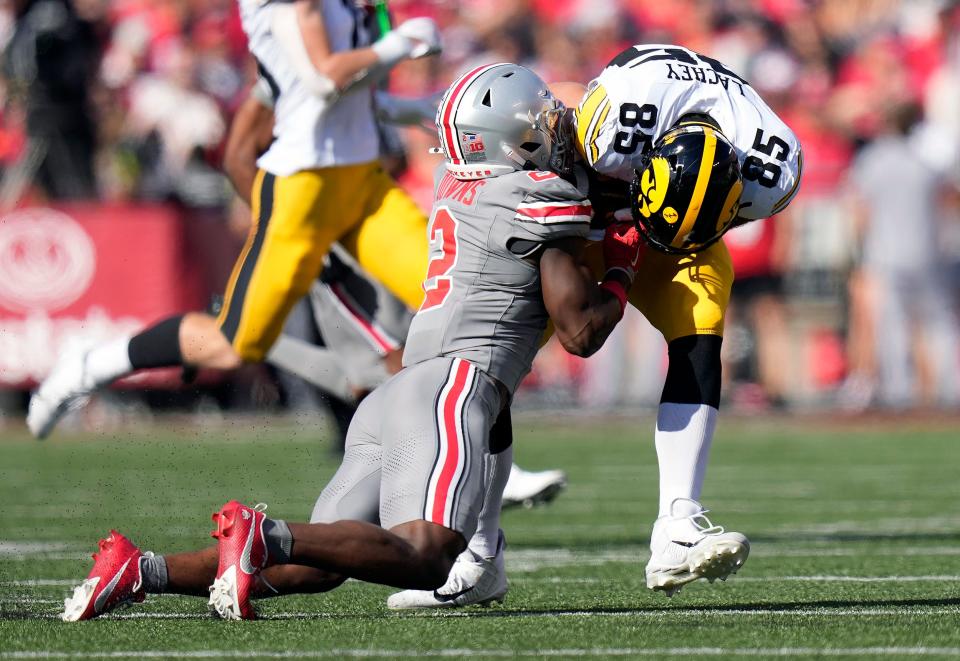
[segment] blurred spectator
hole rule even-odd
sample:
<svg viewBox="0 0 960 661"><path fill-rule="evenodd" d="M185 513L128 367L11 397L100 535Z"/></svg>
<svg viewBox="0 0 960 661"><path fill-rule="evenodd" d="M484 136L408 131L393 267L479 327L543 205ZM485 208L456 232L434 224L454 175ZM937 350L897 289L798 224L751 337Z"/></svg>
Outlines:
<svg viewBox="0 0 960 661"><path fill-rule="evenodd" d="M89 90L98 55L92 26L78 18L69 0L13 0L14 30L4 54L4 69L10 101L21 104L26 115L26 143L24 151L13 172L8 173L4 194L7 204L15 202L24 185L34 180L51 199L89 198L96 195L93 161L96 143L89 107Z"/></svg>
<svg viewBox="0 0 960 661"><path fill-rule="evenodd" d="M789 233L779 219L754 222L737 228L727 234L724 240L730 252L736 275L725 325L724 360L724 377L735 387L726 393L734 403L755 408L782 407L786 400L790 370L784 368L784 357L790 354L784 302L782 273L785 257L785 238Z"/></svg>
<svg viewBox="0 0 960 661"><path fill-rule="evenodd" d="M126 135L140 155L140 160L144 167L142 184L139 191L141 197L160 199L172 196L193 206L208 206L225 203L226 183L205 161L204 152L216 148L225 136L225 123L214 100L198 89L197 59L189 46L179 45L171 49L163 68L155 75L141 76L130 87L130 105L125 130Z"/></svg>
<svg viewBox="0 0 960 661"><path fill-rule="evenodd" d="M919 107L910 103L899 103L881 109L878 137L860 153L851 170L852 182L858 195L857 208L862 211L860 226L862 253L859 268L868 292L879 401L885 406L903 408L920 403L954 406L958 403L957 365L958 361L956 318L951 291L938 247L939 203L945 191L943 178L925 162L911 138L919 117Z"/></svg>
<svg viewBox="0 0 960 661"><path fill-rule="evenodd" d="M960 1L946 0L390 0L396 20L431 14L443 30L444 55L403 64L390 79L394 93L420 95L437 92L470 66L497 60L513 60L533 67L549 81L590 81L617 52L632 44L673 42L718 58L748 80L796 132L804 148L804 184L787 214L729 235L738 273L727 340L728 375L759 386L759 396L732 397L732 403L834 404L837 383L848 377L841 394L854 409L876 401L898 406L957 399L955 322L947 302L960 292L960 219L944 228L936 198L945 181L960 182ZM217 170L225 124L255 74L240 25L236 0L6 0L0 7L0 46L7 43L3 69L6 102L0 115L0 166L6 170L0 197L10 200L32 182L50 198L99 196L113 200L174 200L230 221L228 189ZM550 351L543 352L532 380L566 401L598 406L657 400L648 387L660 378L662 348L640 320L629 320L609 351L583 366ZM426 151L437 142L432 132L405 128L406 170L398 179L428 209L437 157ZM908 136L890 130L888 107L922 104L926 121ZM864 198L850 209L844 184L852 178ZM855 236L855 211L862 212L863 232ZM786 368L771 356L790 354ZM925 338L914 352L910 337ZM924 333L903 325L912 318Z"/></svg>

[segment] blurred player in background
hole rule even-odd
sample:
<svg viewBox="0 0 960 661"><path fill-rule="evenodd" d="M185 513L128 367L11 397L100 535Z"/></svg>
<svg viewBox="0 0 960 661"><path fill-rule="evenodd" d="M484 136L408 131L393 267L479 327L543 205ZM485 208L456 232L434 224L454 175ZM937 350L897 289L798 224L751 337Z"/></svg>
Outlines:
<svg viewBox="0 0 960 661"><path fill-rule="evenodd" d="M582 261L592 213L584 177L576 177L579 187L550 169L562 169L565 137L559 127L563 107L534 73L514 64L481 66L455 81L440 106L445 162L437 171L435 201L430 223L431 260L424 286L426 297L411 325L402 370L363 401L350 428L344 461L317 501L310 525L267 519L261 510L230 501L215 514L217 547L164 557L144 554L118 532L101 541L92 572L65 603L64 620L89 620L123 603L143 600L147 592L205 593L209 586L211 610L228 619L254 619L251 597L334 589L349 577L404 588L434 589L442 586L456 557L465 550L483 509L498 498L502 485L491 481L491 458L505 451L492 429L532 364L549 319L566 350L582 357L597 351L622 316L639 257L640 237L633 227L607 229L602 250L607 271L600 285ZM454 130L485 136L466 156ZM506 583L490 599L502 598Z"/></svg>
<svg viewBox="0 0 960 661"><path fill-rule="evenodd" d="M91 393L138 369L183 365L198 368L233 369L245 362L262 362L277 338L293 305L306 293L322 268L323 257L338 240L363 268L412 308L423 298L420 286L427 261L427 248L423 240L427 218L379 165L377 130L370 85L380 79L398 62L440 52L436 26L429 18L413 18L370 45L361 10L352 3L335 0L295 0L291 2L240 1L241 19L253 54L276 102L274 140L257 162L259 167L250 191L254 225L229 281L219 317L193 312L165 319L132 337L122 337L84 352L64 356L31 398L27 421L34 436L45 437L68 410L83 405Z"/></svg>
<svg viewBox="0 0 960 661"><path fill-rule="evenodd" d="M698 578L723 579L738 570L750 553L747 537L712 524L699 500L718 414L721 380L720 352L724 319L734 275L728 251L720 239L730 227L776 214L787 206L798 189L803 159L797 139L747 82L715 60L674 45L633 46L614 58L586 90L578 84L560 83L551 87L560 99L577 105L569 126L580 158L592 171L591 191L595 223L611 216L634 219L650 248L638 268L639 287L633 289L629 300L663 335L668 344L669 365L658 411L655 439L660 475L659 513L652 530L646 575L647 587L671 595ZM450 607L483 602L495 569L456 562L447 585L458 586L461 595L455 600L439 601L433 592L409 591L390 596L388 603L393 608ZM491 520L480 524L492 528L499 523Z"/></svg>
<svg viewBox="0 0 960 661"><path fill-rule="evenodd" d="M309 315L316 323L321 345L283 333L267 355L267 362L296 375L322 390L335 400L332 407L344 439L352 414L360 400L399 369L404 342L414 313L381 283L366 273L339 244L334 244L326 259L324 269L301 304L310 307ZM224 155L224 168L240 197L249 204L248 190L256 175L256 158L266 150L273 138L273 103L266 80L260 79L236 114L229 133ZM503 506L530 505L551 500L566 486L566 475L562 470L526 471L513 464L504 492ZM432 96L419 99L399 98L378 90L376 94L377 116L383 123L417 125L434 119L438 98Z"/></svg>

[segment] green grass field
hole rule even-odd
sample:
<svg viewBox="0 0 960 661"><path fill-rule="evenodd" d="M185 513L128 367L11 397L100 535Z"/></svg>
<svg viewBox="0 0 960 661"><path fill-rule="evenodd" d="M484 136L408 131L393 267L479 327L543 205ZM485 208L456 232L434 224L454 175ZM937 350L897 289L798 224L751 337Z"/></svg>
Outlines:
<svg viewBox="0 0 960 661"><path fill-rule="evenodd" d="M270 420L251 420L223 429L171 428L96 437L62 435L42 444L7 429L0 443L0 658L226 658L475 657L779 657L843 656L849 658L951 657L960 655L960 452L956 432L903 424L831 425L807 419L721 421L704 498L717 523L748 534L754 547L744 570L725 583L693 583L671 600L644 588L645 541L656 509L656 471L650 420L610 422L522 417L516 421L517 459L526 468L563 467L571 485L551 506L505 513L511 590L503 607L432 614L394 614L384 607L388 588L352 582L329 594L260 601L260 621L227 623L209 619L203 600L165 596L93 622L67 624L56 619L64 596L86 575L97 539L116 526L144 548L169 553L209 544L210 514L229 498L269 503L272 516L303 520L335 464L318 438L322 431Z"/></svg>

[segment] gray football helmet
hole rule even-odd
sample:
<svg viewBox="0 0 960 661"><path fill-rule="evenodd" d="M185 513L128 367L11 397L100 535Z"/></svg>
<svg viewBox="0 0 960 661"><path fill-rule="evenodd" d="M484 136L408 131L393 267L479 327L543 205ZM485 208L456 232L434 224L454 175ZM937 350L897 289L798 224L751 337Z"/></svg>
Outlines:
<svg viewBox="0 0 960 661"><path fill-rule="evenodd" d="M572 155L563 125L566 108L552 95L545 82L531 70L510 62L480 66L459 77L445 93L437 110L436 121L442 151L447 159L446 168L455 177L461 179L476 179L500 175L518 170L548 170L563 174L571 167Z"/></svg>

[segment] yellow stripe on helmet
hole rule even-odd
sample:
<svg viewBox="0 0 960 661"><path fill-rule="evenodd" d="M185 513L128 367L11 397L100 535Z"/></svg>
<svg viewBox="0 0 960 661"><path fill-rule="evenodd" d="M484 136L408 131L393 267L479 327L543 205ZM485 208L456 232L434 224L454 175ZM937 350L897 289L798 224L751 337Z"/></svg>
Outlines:
<svg viewBox="0 0 960 661"><path fill-rule="evenodd" d="M672 247L677 248L681 247L686 237L692 229L696 221L708 187L712 172L712 166L716 148L717 139L715 131L707 126L703 126L704 140L704 146L697 178L693 193L679 230L671 243Z"/></svg>
<svg viewBox="0 0 960 661"><path fill-rule="evenodd" d="M601 124L599 117L601 108L607 100L607 95L603 86L599 84L589 92L574 112L577 128L577 136L576 145L582 156L591 164L597 159L590 159L588 153L589 137L598 131L597 127ZM606 109L609 110L609 102ZM607 113L603 113L604 119Z"/></svg>

